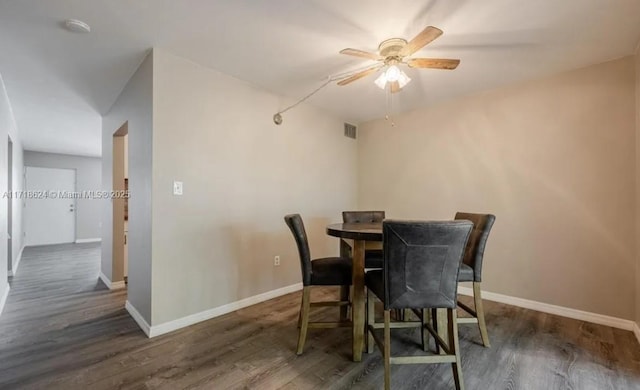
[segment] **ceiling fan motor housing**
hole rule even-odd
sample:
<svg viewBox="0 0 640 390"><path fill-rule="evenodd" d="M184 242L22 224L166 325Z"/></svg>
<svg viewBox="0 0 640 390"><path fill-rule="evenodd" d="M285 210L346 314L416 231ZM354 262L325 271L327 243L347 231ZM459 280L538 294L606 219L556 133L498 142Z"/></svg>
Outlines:
<svg viewBox="0 0 640 390"><path fill-rule="evenodd" d="M394 57L399 56L400 51L407 45L407 40L400 38L392 38L384 41L380 43L379 48L379 54L384 57Z"/></svg>

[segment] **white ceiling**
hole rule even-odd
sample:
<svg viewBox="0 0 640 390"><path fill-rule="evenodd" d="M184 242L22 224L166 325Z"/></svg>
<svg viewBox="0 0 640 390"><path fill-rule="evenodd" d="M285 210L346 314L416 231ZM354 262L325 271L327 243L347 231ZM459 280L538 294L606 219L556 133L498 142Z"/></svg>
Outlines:
<svg viewBox="0 0 640 390"><path fill-rule="evenodd" d="M231 1L195 0L0 0L0 71L4 78L22 138L26 149L85 155L100 155L100 114L107 111L150 47L156 46L282 95L298 98L313 90L329 76L366 65L368 61L337 54L344 47L374 51L381 40L392 37L411 38L428 24L444 29L444 35L413 56L459 58L463 61L456 71L407 70L413 82L393 98L393 112L403 111L476 91L584 66L632 54L640 36L640 0L425 0L350 0L237 0ZM387 107L384 93L373 85L374 75L344 87L331 85L309 100L311 104L324 108L349 121L359 122L384 116ZM60 23L68 18L79 18L91 25L92 31L89 35L73 34L62 29Z"/></svg>

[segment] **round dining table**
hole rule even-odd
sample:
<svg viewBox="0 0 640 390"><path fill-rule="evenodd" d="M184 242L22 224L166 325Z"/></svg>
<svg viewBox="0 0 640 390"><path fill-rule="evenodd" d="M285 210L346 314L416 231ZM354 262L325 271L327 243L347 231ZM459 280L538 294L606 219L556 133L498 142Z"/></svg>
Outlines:
<svg viewBox="0 0 640 390"><path fill-rule="evenodd" d="M329 236L337 237L343 240L352 240L352 287L353 291L352 300L352 321L353 343L353 360L357 362L362 361L362 352L364 348L365 332L365 285L364 281L365 267L365 249L380 249L383 237L382 230L382 223L338 223L327 226L326 231Z"/></svg>

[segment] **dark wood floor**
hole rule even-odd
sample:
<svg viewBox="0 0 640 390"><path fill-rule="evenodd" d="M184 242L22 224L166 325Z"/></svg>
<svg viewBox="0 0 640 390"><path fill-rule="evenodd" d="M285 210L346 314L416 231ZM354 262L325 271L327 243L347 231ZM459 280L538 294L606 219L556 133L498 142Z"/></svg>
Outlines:
<svg viewBox="0 0 640 390"><path fill-rule="evenodd" d="M0 388L5 389L184 389L376 389L382 385L382 362L379 352L364 356L362 364L350 362L350 333L348 329L311 330L304 355L299 357L294 354L299 293L291 294L150 340L139 329L123 308L127 291L111 292L98 280L99 244L74 244L25 249L17 276L11 282L11 291L4 311L0 318ZM460 330L464 379L468 389L640 389L640 348L632 333L487 301L486 308L492 348L484 349L475 326L468 325ZM450 365L392 366L392 386L396 389L452 389L453 385ZM394 350L412 350L419 337L413 330L395 333ZM327 308L319 311L315 317L328 319L334 316L335 309ZM335 294L333 290L319 290L316 295L320 298Z"/></svg>

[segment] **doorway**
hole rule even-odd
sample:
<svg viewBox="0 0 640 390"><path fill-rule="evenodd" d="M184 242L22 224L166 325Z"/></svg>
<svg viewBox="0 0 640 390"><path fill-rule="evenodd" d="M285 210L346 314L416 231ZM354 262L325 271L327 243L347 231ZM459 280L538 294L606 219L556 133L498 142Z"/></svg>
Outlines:
<svg viewBox="0 0 640 390"><path fill-rule="evenodd" d="M27 167L25 187L27 192L25 207L25 218L26 246L33 246L66 243L71 243L75 241L75 212L76 206L75 201L76 173L75 169L46 168L36 167Z"/></svg>
<svg viewBox="0 0 640 390"><path fill-rule="evenodd" d="M127 282L128 274L128 199L122 196L114 196L112 205L113 221L112 226L113 230L112 235L112 256L113 262L112 279L112 283L122 281ZM112 188L115 194L122 194L128 190L128 122L125 122L113 135L113 153Z"/></svg>

